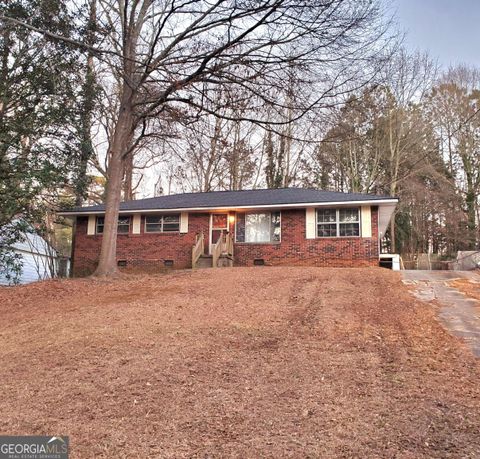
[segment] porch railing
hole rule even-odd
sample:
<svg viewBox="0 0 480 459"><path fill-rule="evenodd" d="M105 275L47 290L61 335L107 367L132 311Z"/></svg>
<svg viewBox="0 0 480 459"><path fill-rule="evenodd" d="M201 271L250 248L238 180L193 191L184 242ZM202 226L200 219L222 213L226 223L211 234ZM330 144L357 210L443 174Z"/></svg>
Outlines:
<svg viewBox="0 0 480 459"><path fill-rule="evenodd" d="M201 232L200 233L196 235L196 240L195 244L192 249L192 268L195 268L198 261L201 256L204 252L204 234L205 233Z"/></svg>
<svg viewBox="0 0 480 459"><path fill-rule="evenodd" d="M212 251L211 249L212 257L212 267L218 267L218 260L222 255L226 255L233 258L233 253L234 247L233 238L231 233L225 233L222 231L216 243L212 245Z"/></svg>
<svg viewBox="0 0 480 459"><path fill-rule="evenodd" d="M233 258L234 252L234 244L233 235L232 233L228 233L227 235L226 233L225 243L225 247L224 249L225 253Z"/></svg>

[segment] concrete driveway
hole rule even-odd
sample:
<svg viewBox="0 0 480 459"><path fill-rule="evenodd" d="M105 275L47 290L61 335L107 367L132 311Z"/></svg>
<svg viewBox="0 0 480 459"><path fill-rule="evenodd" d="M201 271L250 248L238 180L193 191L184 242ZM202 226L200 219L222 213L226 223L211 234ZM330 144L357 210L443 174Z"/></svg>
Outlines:
<svg viewBox="0 0 480 459"><path fill-rule="evenodd" d="M404 283L414 287L414 294L418 299L428 302L435 300L440 304L439 318L442 324L454 335L462 338L469 344L475 356L480 357L480 302L468 297L457 289L450 285L451 281L457 279L466 279L478 284L480 290L480 276L473 271L439 271L405 270L402 274Z"/></svg>

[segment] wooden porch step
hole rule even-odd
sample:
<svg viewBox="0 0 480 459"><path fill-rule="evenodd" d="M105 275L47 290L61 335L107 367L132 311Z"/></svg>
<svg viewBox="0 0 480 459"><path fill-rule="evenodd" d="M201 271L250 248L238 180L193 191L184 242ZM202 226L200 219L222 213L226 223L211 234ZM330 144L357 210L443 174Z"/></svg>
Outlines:
<svg viewBox="0 0 480 459"><path fill-rule="evenodd" d="M201 255L198 260L196 264L196 268L213 268L213 259L212 255ZM218 260L218 267L229 267L233 266L233 257L222 253Z"/></svg>
<svg viewBox="0 0 480 459"><path fill-rule="evenodd" d="M198 268L211 268L212 266L212 255L201 255L198 260L196 266Z"/></svg>

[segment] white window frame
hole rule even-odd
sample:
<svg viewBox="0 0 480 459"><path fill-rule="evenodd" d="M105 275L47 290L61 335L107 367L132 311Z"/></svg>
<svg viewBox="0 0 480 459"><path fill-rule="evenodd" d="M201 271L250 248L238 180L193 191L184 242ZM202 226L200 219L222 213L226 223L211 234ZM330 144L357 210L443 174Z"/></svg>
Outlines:
<svg viewBox="0 0 480 459"><path fill-rule="evenodd" d="M144 227L144 233L151 234L156 234L160 233L167 234L174 234L180 232L181 220L181 214L177 213L173 213L171 214L146 215L145 214ZM178 216L178 230L170 230L164 231L164 218L172 216ZM155 217L160 218L160 223L149 223L151 224L160 225L160 231L148 231L147 229L148 225L147 220L148 217Z"/></svg>
<svg viewBox="0 0 480 459"><path fill-rule="evenodd" d="M316 238L322 239L335 238L361 238L362 233L361 222L361 207L342 207L340 208L317 208L315 214L315 224ZM357 209L357 221L347 222L340 222L340 210L348 210L350 209ZM340 236L340 224L358 224L358 235ZM319 212L323 210L335 210L335 222L319 222L318 218ZM324 225L334 225L335 223L336 229L336 236L319 236L319 226Z"/></svg>
<svg viewBox="0 0 480 459"><path fill-rule="evenodd" d="M256 211L238 212L236 213L234 229L235 243L242 244L279 244L282 240L282 213L280 210L268 211L262 211L258 210L260 211ZM239 242L237 239L237 221L238 223L237 216L239 214L245 214L245 227L246 225L246 214L270 214L270 225L271 223L271 215L274 213L278 213L279 215L280 236L278 241L258 242L246 242L248 241ZM245 229L245 236L246 234L246 227Z"/></svg>
<svg viewBox="0 0 480 459"><path fill-rule="evenodd" d="M100 215L96 217L95 224L95 234L98 235L103 235L104 232L105 231L100 232L98 231L98 227L101 226L103 230L104 230L105 222L105 217L104 215ZM119 218L127 218L129 219L128 228L129 226L128 232L118 232L118 226L119 224L117 222L117 235L122 235L131 234L132 218L130 215L124 216L120 215ZM103 223L99 225L98 221L101 217L103 219Z"/></svg>

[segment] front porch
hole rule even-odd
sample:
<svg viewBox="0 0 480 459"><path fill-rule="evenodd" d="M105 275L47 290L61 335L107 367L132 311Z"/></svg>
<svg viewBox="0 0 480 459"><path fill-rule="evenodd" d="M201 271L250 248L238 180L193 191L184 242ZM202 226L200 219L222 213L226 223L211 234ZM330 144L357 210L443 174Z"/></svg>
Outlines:
<svg viewBox="0 0 480 459"><path fill-rule="evenodd" d="M233 266L234 254L235 214L227 211L225 212L213 212L209 214L209 226L207 235L202 231L196 234L195 239L195 243L192 249L192 268L225 267L229 267Z"/></svg>
<svg viewBox="0 0 480 459"><path fill-rule="evenodd" d="M208 245L210 254L205 252L205 237L203 231L196 235L196 242L192 249L192 268L227 267L232 267L234 263L234 242L232 233L227 231L221 230L215 243L211 243Z"/></svg>

